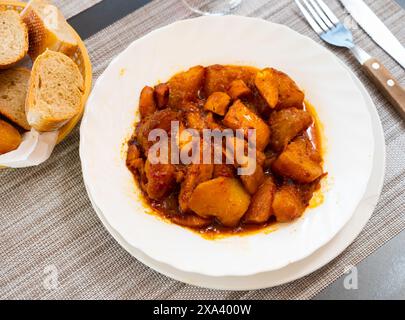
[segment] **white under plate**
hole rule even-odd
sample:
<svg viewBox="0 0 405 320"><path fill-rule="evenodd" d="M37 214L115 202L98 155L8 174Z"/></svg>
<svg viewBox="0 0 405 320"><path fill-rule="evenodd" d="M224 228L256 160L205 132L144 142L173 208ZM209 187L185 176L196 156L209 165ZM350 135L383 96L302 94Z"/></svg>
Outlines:
<svg viewBox="0 0 405 320"><path fill-rule="evenodd" d="M348 71L337 60L333 54L313 41L284 26L253 18L227 16L223 17L205 17L178 22L153 32L133 43L113 61L97 81L87 105L81 128L80 152L84 179L96 204L102 211L109 224L131 245L156 260L167 264L179 270L212 276L243 276L280 269L307 257L330 241L350 219L363 196L371 174L374 146L371 119L362 95ZM326 139L325 169L328 173L323 204L306 212L303 217L292 223L279 225L274 233L263 232L243 237L236 236L213 241L205 239L195 233L146 213L148 209L140 198L141 194L125 164L125 140L131 135L136 117L137 103L141 89L145 86L168 80L171 75L195 65L208 65L216 63L246 65L259 67L274 67L288 73L305 91L307 99L313 104L323 125Z"/></svg>
<svg viewBox="0 0 405 320"><path fill-rule="evenodd" d="M366 193L349 222L329 243L310 256L296 263L291 264L280 270L257 274L252 276L238 277L212 277L191 273L181 271L162 263L157 262L129 244L110 226L102 213L94 203L89 192L90 199L98 216L108 231L125 250L138 260L156 271L176 280L189 284L213 289L228 290L251 290L262 289L284 284L296 280L309 274L321 268L331 261L344 251L355 239L360 233L371 216L376 206L383 186L385 167L385 145L383 129L376 109L374 104L366 90L358 78L352 74L354 80L359 88L362 92L372 119L374 140L377 152L375 153L373 163L373 173L369 181Z"/></svg>

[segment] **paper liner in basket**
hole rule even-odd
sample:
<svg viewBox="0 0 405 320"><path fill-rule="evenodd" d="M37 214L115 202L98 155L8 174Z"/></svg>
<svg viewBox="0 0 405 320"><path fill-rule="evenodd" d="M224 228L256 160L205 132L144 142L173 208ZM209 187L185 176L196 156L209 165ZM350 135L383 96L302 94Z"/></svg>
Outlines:
<svg viewBox="0 0 405 320"><path fill-rule="evenodd" d="M54 132L40 133L33 129L31 131L24 134L23 136L23 140L18 149L0 156L0 167L22 168L27 167L36 166L46 161L50 156L56 144L59 132Z"/></svg>

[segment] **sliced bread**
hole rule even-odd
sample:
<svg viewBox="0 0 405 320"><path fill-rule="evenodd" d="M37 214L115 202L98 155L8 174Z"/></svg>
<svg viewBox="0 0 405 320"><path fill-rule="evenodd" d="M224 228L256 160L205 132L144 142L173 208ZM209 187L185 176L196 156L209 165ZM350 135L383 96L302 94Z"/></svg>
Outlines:
<svg viewBox="0 0 405 320"><path fill-rule="evenodd" d="M30 128L25 111L25 103L31 71L25 68L19 68L15 67L7 70L0 71L0 114L4 116L25 130L30 130Z"/></svg>
<svg viewBox="0 0 405 320"><path fill-rule="evenodd" d="M10 124L0 119L0 155L3 154L7 153L14 150L18 148L21 143L22 139L21 135L20 135L19 131Z"/></svg>
<svg viewBox="0 0 405 320"><path fill-rule="evenodd" d="M26 103L26 110L28 122L32 127L39 131L53 131L60 128L76 115L80 112L82 102L84 86L83 78L76 64L68 57L61 53L47 50L34 61L29 85Z"/></svg>
<svg viewBox="0 0 405 320"><path fill-rule="evenodd" d="M60 52L70 56L74 53L78 45L77 40L71 28L58 8L52 4L47 0L31 0L21 15L24 21L28 27L30 44L29 49L29 54L33 61L34 60L47 49Z"/></svg>
<svg viewBox="0 0 405 320"><path fill-rule="evenodd" d="M28 35L28 31L20 16L16 11L10 10L0 11L0 69L5 69L11 67L24 58L27 53L29 45Z"/></svg>

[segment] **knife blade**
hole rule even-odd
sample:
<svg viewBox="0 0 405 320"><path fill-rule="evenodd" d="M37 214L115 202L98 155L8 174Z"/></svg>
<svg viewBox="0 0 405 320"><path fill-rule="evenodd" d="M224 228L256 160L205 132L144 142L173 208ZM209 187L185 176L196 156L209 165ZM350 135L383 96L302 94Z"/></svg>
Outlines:
<svg viewBox="0 0 405 320"><path fill-rule="evenodd" d="M344 6L349 12L351 15L370 37L382 48L390 55L405 69L405 49L399 41L369 7L361 0L340 0Z"/></svg>

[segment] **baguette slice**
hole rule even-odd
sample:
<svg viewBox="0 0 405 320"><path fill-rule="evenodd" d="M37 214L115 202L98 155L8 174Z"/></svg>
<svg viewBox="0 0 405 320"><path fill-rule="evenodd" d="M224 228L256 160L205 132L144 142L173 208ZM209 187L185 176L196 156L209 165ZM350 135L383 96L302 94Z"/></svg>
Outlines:
<svg viewBox="0 0 405 320"><path fill-rule="evenodd" d="M30 130L30 126L27 120L25 109L25 103L31 71L25 68L16 68L0 71L0 114L7 118L25 130Z"/></svg>
<svg viewBox="0 0 405 320"><path fill-rule="evenodd" d="M28 52L33 61L47 49L64 53L69 56L73 55L78 45L77 39L60 11L56 6L52 5L50 1L46 0L32 0L26 8L21 14L24 21L28 27L30 44Z"/></svg>
<svg viewBox="0 0 405 320"><path fill-rule="evenodd" d="M35 60L32 71L29 85L26 103L26 110L28 122L32 127L39 131L53 131L59 129L80 112L82 102L84 86L83 78L76 64L68 57L61 53L47 50Z"/></svg>
<svg viewBox="0 0 405 320"><path fill-rule="evenodd" d="M7 10L5 11L0 11L0 69L5 69L11 67L24 58L28 51L29 44L28 31L20 16L16 11Z"/></svg>
<svg viewBox="0 0 405 320"><path fill-rule="evenodd" d="M21 135L20 135L19 131L10 124L0 119L0 155L10 152L18 148L21 143L22 139Z"/></svg>

